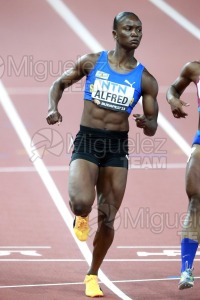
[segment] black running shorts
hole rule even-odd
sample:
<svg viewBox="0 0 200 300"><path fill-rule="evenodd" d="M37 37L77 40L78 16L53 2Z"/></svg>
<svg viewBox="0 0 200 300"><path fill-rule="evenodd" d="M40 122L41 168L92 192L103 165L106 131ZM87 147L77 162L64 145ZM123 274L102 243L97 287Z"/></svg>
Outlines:
<svg viewBox="0 0 200 300"><path fill-rule="evenodd" d="M72 154L71 161L78 159L83 159L94 163L100 167L109 167L107 166L128 168L128 131L117 131L105 130L87 127L80 125L80 131L78 132L74 141L74 148Z"/></svg>

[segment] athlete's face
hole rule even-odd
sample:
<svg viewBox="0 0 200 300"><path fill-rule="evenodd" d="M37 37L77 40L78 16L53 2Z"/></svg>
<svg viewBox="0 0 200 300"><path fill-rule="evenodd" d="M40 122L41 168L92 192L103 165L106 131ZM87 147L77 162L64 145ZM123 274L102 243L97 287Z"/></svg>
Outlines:
<svg viewBox="0 0 200 300"><path fill-rule="evenodd" d="M130 15L132 16L125 17L120 20L117 26L117 30L113 30L113 35L116 40L120 46L121 45L123 47L135 49L139 46L142 36L142 24L140 20L135 16L133 15L134 16Z"/></svg>

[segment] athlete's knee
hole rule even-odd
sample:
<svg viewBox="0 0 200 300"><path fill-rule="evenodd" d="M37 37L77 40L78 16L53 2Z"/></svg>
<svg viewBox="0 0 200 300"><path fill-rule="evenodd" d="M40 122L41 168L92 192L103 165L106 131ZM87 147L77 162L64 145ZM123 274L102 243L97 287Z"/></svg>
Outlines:
<svg viewBox="0 0 200 300"><path fill-rule="evenodd" d="M104 203L106 204L100 204L98 208L98 216L100 221L99 223L100 227L101 225L105 225L107 227L105 228L114 229L114 223L116 218L117 212L118 214L118 209L112 205L108 204Z"/></svg>
<svg viewBox="0 0 200 300"><path fill-rule="evenodd" d="M88 201L84 201L84 199L76 198L77 197L72 197L69 202L70 206L71 209L73 213L77 216L86 216L91 212L92 206Z"/></svg>
<svg viewBox="0 0 200 300"><path fill-rule="evenodd" d="M115 231L114 226L114 222L109 222L105 219L103 219L98 221L98 226L97 231L101 231L103 233L104 237L111 238L111 237L114 238L114 233Z"/></svg>

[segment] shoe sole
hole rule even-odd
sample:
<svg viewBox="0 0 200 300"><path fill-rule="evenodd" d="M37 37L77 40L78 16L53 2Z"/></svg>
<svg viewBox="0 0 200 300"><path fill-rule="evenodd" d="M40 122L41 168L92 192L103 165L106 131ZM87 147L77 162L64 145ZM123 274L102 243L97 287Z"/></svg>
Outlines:
<svg viewBox="0 0 200 300"><path fill-rule="evenodd" d="M92 296L86 295L87 297L92 298L101 298L105 296L103 295L96 295Z"/></svg>
<svg viewBox="0 0 200 300"><path fill-rule="evenodd" d="M180 291L181 290L191 288L194 286L194 283L190 283L186 282L185 283L181 283L178 287Z"/></svg>

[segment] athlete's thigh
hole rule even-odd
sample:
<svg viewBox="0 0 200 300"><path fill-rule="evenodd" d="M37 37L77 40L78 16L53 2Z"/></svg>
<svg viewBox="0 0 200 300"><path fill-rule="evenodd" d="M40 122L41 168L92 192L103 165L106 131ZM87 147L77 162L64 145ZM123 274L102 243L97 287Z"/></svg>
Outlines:
<svg viewBox="0 0 200 300"><path fill-rule="evenodd" d="M89 201L90 201L94 200L95 196L95 187L99 171L99 169L97 165L89 161L82 159L77 159L72 161L70 165L69 172L68 187L69 195L71 199L76 198L85 199Z"/></svg>
<svg viewBox="0 0 200 300"><path fill-rule="evenodd" d="M108 204L113 206L118 210L121 204L125 191L127 181L127 177L128 171L126 168L118 167L101 167L99 173L99 175L97 183L97 188L98 202L101 203Z"/></svg>
<svg viewBox="0 0 200 300"><path fill-rule="evenodd" d="M200 145L193 145L192 149L191 150L191 154L188 160L186 170L186 190L189 196L196 194L199 194L200 196Z"/></svg>

